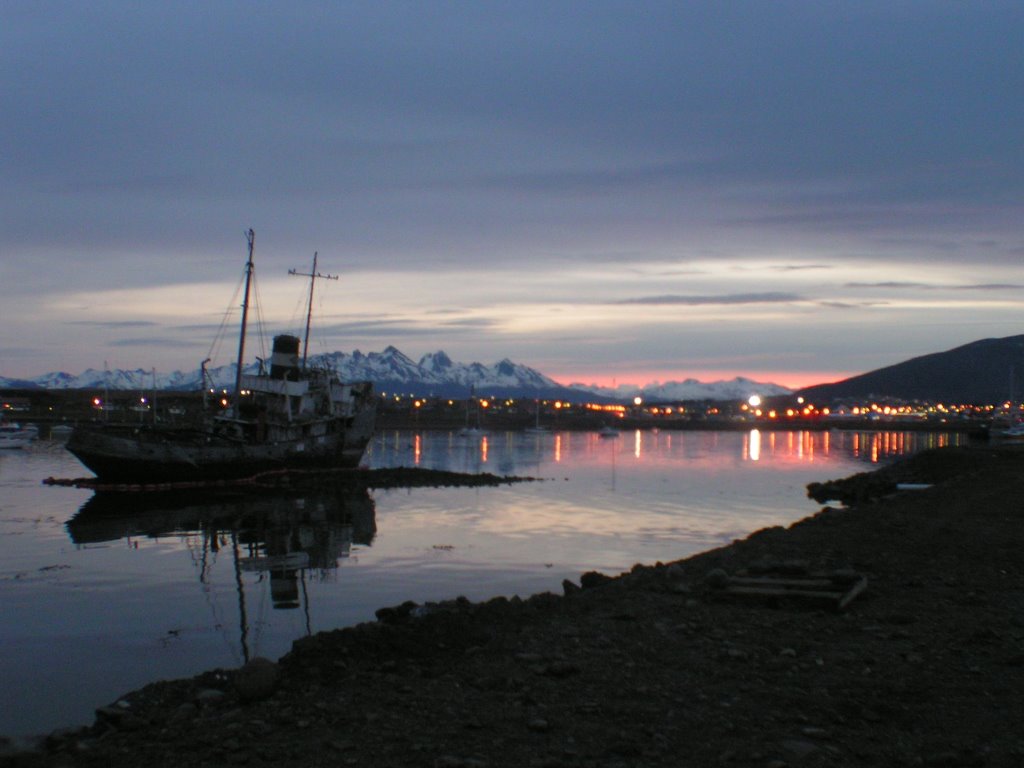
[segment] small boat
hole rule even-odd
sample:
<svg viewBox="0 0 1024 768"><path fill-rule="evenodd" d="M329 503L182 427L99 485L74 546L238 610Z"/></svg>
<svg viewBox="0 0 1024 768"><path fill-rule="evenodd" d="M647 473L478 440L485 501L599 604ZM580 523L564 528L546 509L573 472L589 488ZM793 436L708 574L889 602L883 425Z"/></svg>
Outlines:
<svg viewBox="0 0 1024 768"><path fill-rule="evenodd" d="M249 229L244 297L234 393L226 408L205 413L199 426L186 427L156 423L135 425L95 423L76 426L66 446L103 483L163 483L241 479L267 471L301 469L331 469L357 466L373 433L376 407L372 382L343 383L332 370L306 365L314 279L325 276L317 273L315 256L311 277L306 330L306 348L299 363L300 340L294 335L275 336L269 372L261 362L257 375L244 374L244 355L251 285L253 277L253 231Z"/></svg>
<svg viewBox="0 0 1024 768"><path fill-rule="evenodd" d="M1003 430L999 434L1005 439L1024 440L1024 422L1018 422Z"/></svg>
<svg viewBox="0 0 1024 768"><path fill-rule="evenodd" d="M535 425L525 428L524 432L527 434L540 435L550 434L550 429L540 424L540 401L539 398L536 402L535 419Z"/></svg>
<svg viewBox="0 0 1024 768"><path fill-rule="evenodd" d="M601 438L617 438L620 434L619 430L615 428L608 425L606 425L598 431L598 436Z"/></svg>
<svg viewBox="0 0 1024 768"><path fill-rule="evenodd" d="M485 435L486 431L480 427L480 408L479 401L475 394L475 387L471 385L470 392L470 396L466 404L465 421L465 425L458 431L458 435L464 437L479 437ZM473 403L475 416L475 423L470 424L470 404Z"/></svg>
<svg viewBox="0 0 1024 768"><path fill-rule="evenodd" d="M23 426L15 422L0 422L0 449L20 449L30 444L38 436L38 429L33 425Z"/></svg>

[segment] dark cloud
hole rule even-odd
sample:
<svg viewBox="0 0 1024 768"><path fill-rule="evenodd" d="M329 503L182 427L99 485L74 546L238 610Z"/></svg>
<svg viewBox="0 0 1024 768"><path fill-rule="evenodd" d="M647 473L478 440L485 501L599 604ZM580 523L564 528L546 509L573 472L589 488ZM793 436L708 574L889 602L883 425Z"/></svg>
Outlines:
<svg viewBox="0 0 1024 768"><path fill-rule="evenodd" d="M352 337L372 337L395 338L443 334L450 335L486 329L497 325L494 321L483 318L462 318L451 320L443 320L433 323L414 322L406 318L395 318L322 324L317 327L317 335L327 337L343 336Z"/></svg>
<svg viewBox="0 0 1024 768"><path fill-rule="evenodd" d="M767 292L763 293L753 293L695 296L677 295L664 295L640 297L618 301L616 304L671 305L698 306L709 305L734 305L784 303L790 303L806 300L801 296L796 294L780 292Z"/></svg>
<svg viewBox="0 0 1024 768"><path fill-rule="evenodd" d="M150 338L133 338L117 339L107 342L107 346L116 347L149 347L167 349L180 349L197 348L197 342L165 337L152 337Z"/></svg>
<svg viewBox="0 0 1024 768"><path fill-rule="evenodd" d="M807 271L818 270L828 270L835 269L835 265L819 264L788 264L786 265L777 265L768 267L774 271L783 272Z"/></svg>
<svg viewBox="0 0 1024 768"><path fill-rule="evenodd" d="M76 320L74 321L65 321L65 325L87 326L111 329L135 328L148 327L156 327L161 324L150 321L98 321Z"/></svg>
<svg viewBox="0 0 1024 768"><path fill-rule="evenodd" d="M461 318L439 324L443 328L471 328L484 329L493 327L499 324L496 321L485 318Z"/></svg>
<svg viewBox="0 0 1024 768"><path fill-rule="evenodd" d="M986 13L952 4L937 8L748 2L739 16L713 4L646 3L641 10L616 3L399 5L261 6L224 2L175 13L163 8L69 7L59 10L21 5L5 14L1 63L20 74L0 121L17 152L7 154L3 176L13 214L3 229L10 242L76 238L79 243L143 245L148 241L203 249L222 242L227 227L284 219L313 239L370 244L415 242L436 255L431 240L494 239L513 221L521 238L552 236L559 226L653 217L660 229L686 217L694 198L712 196L720 214L753 223L832 228L898 222L910 212L883 204L896 200L1008 200L1022 190L1019 93L1024 91L1016 37L1024 12L1012 3ZM589 214L584 203L609 196L617 206Z"/></svg>
<svg viewBox="0 0 1024 768"><path fill-rule="evenodd" d="M1024 284L1002 283L976 284L947 285L936 283L929 283L902 281L884 281L882 282L847 282L844 287L857 289L868 288L879 288L899 290L945 290L968 291L987 291L1018 290L1024 288Z"/></svg>
<svg viewBox="0 0 1024 768"><path fill-rule="evenodd" d="M849 302L830 300L815 302L816 306L835 309L859 309L868 308L876 306L885 306L889 302Z"/></svg>

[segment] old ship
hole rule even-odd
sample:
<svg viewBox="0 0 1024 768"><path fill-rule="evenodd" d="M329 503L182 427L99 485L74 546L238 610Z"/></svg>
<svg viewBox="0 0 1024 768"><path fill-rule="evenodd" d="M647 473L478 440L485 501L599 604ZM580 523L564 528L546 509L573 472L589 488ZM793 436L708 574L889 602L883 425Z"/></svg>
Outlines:
<svg viewBox="0 0 1024 768"><path fill-rule="evenodd" d="M66 446L103 483L155 483L239 479L274 470L340 468L357 466L373 433L376 403L371 382L344 383L333 370L305 365L309 334L309 314L306 329L306 346L299 362L300 340L292 335L275 336L269 372L261 363L258 375L242 374L252 278L254 233L249 229L245 285L234 396L228 409L204 414L198 426L90 424L76 427ZM313 283L318 276L315 258L310 280L310 309Z"/></svg>

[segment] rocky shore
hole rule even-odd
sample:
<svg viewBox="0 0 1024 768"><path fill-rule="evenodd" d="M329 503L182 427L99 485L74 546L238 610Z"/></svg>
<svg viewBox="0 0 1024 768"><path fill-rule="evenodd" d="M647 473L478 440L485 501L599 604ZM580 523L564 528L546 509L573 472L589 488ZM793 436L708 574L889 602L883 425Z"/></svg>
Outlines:
<svg viewBox="0 0 1024 768"><path fill-rule="evenodd" d="M377 621L304 639L277 663L258 659L240 670L218 670L187 680L156 683L99 709L93 726L53 734L35 751L3 755L2 766L420 766L438 768L524 766L611 768L615 766L1024 766L1024 451L984 447L926 452L882 471L812 488L818 498L844 498L847 506L830 506L788 528L765 529L725 547L671 564L639 565L619 577L590 573L554 594L473 604L463 599L423 607L410 603L380 610Z"/></svg>

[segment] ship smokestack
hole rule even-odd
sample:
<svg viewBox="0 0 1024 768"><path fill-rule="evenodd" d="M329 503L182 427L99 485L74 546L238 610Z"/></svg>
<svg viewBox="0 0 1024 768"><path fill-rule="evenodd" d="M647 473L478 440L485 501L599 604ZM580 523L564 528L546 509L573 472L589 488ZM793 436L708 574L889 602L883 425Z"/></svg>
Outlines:
<svg viewBox="0 0 1024 768"><path fill-rule="evenodd" d="M275 336L273 342L270 375L272 379L284 379L297 380L299 372L299 349L300 341L297 337L290 335Z"/></svg>

